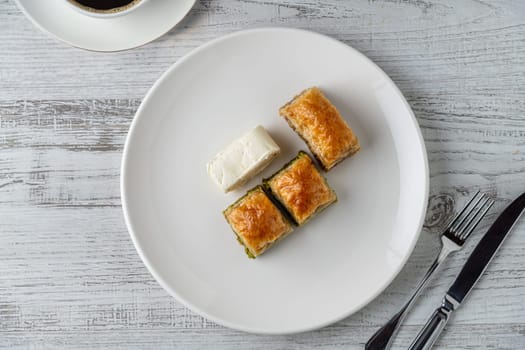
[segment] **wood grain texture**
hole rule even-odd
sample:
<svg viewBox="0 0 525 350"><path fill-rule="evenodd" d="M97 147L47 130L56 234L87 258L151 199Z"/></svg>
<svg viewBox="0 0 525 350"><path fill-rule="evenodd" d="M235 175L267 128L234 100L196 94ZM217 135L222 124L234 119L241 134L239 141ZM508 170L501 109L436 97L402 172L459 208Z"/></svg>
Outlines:
<svg viewBox="0 0 525 350"><path fill-rule="evenodd" d="M485 229L504 205L525 190L525 5L522 1L428 0L341 1L327 0L298 1L204 0L197 3L187 18L167 35L141 48L117 53L103 54L73 49L38 31L9 0L0 0L0 259L0 348L17 349L103 349L107 348L180 349L361 349L370 335L403 303L438 251L437 234L456 209L479 187L499 198L491 215L481 224ZM430 204L423 234L405 268L385 292L360 312L334 325L313 332L286 336L264 336L247 334L223 328L185 309L156 283L141 262L127 234L120 207L119 176L123 144L133 116L148 88L171 64L196 47L212 39L240 29L276 25L310 29L337 38L365 53L388 73L404 93L418 118L428 151L431 175ZM521 222L510 236L462 309L457 313L437 345L437 349L525 349L525 222ZM450 258L409 317L396 342L395 349L405 349L460 268L479 237L470 240L465 249Z"/></svg>

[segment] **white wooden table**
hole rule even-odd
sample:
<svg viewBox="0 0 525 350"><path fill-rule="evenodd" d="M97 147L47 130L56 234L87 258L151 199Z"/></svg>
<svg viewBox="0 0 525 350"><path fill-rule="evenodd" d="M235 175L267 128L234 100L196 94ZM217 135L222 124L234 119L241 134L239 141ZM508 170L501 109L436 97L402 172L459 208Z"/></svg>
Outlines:
<svg viewBox="0 0 525 350"><path fill-rule="evenodd" d="M481 225L485 230L505 204L525 190L525 7L523 1L426 0L342 1L328 0L199 0L187 18L169 34L141 48L117 53L93 53L69 47L38 31L9 0L0 1L0 348L19 349L61 348L234 349L361 349L370 335L403 303L436 254L439 230L471 193L479 188L499 198L490 216ZM383 294L358 313L334 325L314 332L287 336L262 336L225 329L185 309L159 286L144 267L131 242L123 220L119 189L119 170L123 145L131 120L148 88L170 65L201 44L236 30L262 26L287 26L310 29L336 38L362 51L386 71L404 92L420 123L428 151L431 172L430 209L420 241L403 271ZM457 313L437 345L439 349L525 349L525 219L514 230L462 309ZM481 234L477 233L464 250L450 259L431 285L401 331L395 348L404 349L438 302Z"/></svg>

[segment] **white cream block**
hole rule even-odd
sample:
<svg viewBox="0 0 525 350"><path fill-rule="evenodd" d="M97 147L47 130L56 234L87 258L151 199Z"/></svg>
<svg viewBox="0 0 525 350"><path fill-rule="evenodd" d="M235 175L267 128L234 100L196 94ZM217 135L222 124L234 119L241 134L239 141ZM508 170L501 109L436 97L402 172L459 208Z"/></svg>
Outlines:
<svg viewBox="0 0 525 350"><path fill-rule="evenodd" d="M214 182L226 193L242 185L264 169L280 152L279 147L263 127L259 125L249 132L234 141L207 163L207 169L208 173Z"/></svg>

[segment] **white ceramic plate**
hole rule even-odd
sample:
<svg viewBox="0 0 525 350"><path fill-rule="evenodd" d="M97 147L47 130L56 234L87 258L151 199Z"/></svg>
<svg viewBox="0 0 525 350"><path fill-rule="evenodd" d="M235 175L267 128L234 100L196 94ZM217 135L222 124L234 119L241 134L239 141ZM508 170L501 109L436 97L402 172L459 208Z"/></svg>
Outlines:
<svg viewBox="0 0 525 350"><path fill-rule="evenodd" d="M400 92L384 72L359 52L335 40L315 33L292 29L272 28L239 32L208 43L177 62L157 81L142 103L133 122L124 151L121 188L126 221L133 241L143 261L161 285L187 307L220 324L244 331L275 334L301 332L327 325L348 316L368 303L386 288L401 269L412 251L418 237L426 209L428 178L426 154L418 126L410 108ZM274 172L306 146L278 114L278 108L300 91L314 85L319 86L340 110L360 139L363 150L326 174L328 181L338 194L338 202L255 260L248 259L222 215L222 211L246 191ZM264 125L284 151L262 174L234 193L224 195L207 176L205 164L219 150L257 124Z"/></svg>
<svg viewBox="0 0 525 350"><path fill-rule="evenodd" d="M39 28L72 46L95 51L118 51L138 47L156 39L166 33L188 13L196 0L150 0L129 13L117 17L105 18L98 18L82 14L71 6L64 0L15 0L28 18Z"/></svg>

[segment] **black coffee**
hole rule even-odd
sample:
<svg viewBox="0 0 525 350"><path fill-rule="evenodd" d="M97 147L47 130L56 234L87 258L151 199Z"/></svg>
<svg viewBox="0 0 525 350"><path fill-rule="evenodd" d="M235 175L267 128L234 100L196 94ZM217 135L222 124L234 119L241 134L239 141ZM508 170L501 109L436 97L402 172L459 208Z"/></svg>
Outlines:
<svg viewBox="0 0 525 350"><path fill-rule="evenodd" d="M134 2L138 2L135 0L74 0L74 2L76 2L83 6L98 10L109 10L125 6Z"/></svg>

